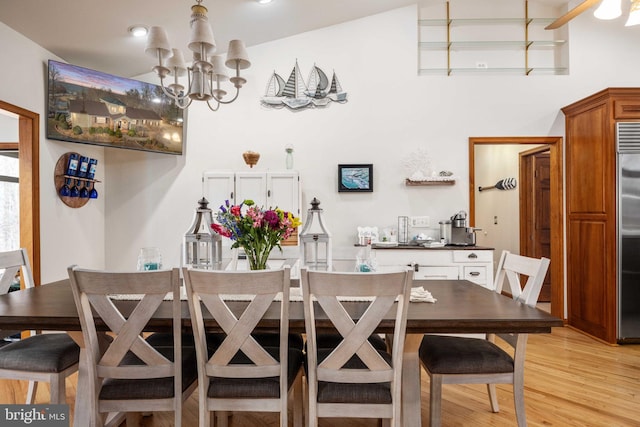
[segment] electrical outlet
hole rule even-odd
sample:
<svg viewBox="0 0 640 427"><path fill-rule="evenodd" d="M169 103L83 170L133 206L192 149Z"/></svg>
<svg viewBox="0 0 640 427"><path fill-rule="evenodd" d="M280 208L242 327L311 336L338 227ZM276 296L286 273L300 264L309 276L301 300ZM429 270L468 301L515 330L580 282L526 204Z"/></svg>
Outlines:
<svg viewBox="0 0 640 427"><path fill-rule="evenodd" d="M430 223L430 217L428 216L413 216L411 217L410 218L410 226L416 228L424 228L429 227Z"/></svg>
<svg viewBox="0 0 640 427"><path fill-rule="evenodd" d="M481 69L487 69L488 67L488 66L487 62L481 61L477 61L476 64L476 68Z"/></svg>

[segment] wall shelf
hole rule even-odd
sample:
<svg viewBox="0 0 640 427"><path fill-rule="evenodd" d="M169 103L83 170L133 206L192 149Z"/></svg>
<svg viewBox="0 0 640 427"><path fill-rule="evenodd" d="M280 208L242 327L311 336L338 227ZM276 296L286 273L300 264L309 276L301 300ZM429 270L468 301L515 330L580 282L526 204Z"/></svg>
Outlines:
<svg viewBox="0 0 640 427"><path fill-rule="evenodd" d="M436 19L418 19L419 37L419 50L418 75L487 74L542 75L559 75L568 74L567 42L564 30L547 31L543 28L553 21L553 18L530 18L529 1L525 0L516 9L512 7L505 11L498 7L493 13L499 16L470 17L473 13L482 14L481 10L469 10L468 4L464 4L465 0L451 0L446 3L446 11L440 5L428 15Z"/></svg>
<svg viewBox="0 0 640 427"><path fill-rule="evenodd" d="M74 184L74 181L82 182L84 187L88 188L88 184L91 183L91 188L95 187L95 183L100 183L101 181L84 177L72 176L66 174L69 158L71 154L77 154L79 158L81 156L77 153L68 152L62 155L57 162L54 171L54 181L56 192L63 203L72 208L79 208L87 204L90 199L89 197L80 197L62 196L60 193L61 188L66 184Z"/></svg>
<svg viewBox="0 0 640 427"><path fill-rule="evenodd" d="M455 179L425 180L417 181L411 180L407 178L405 181L405 186L438 186L455 185Z"/></svg>

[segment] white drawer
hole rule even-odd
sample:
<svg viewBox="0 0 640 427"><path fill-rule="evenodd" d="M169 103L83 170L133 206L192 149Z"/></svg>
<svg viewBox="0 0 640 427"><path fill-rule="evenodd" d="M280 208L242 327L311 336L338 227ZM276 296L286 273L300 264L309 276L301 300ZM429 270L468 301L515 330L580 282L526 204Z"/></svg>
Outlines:
<svg viewBox="0 0 640 427"><path fill-rule="evenodd" d="M459 268L455 266L428 266L424 267L419 267L417 272L414 273L414 280L457 280L459 277Z"/></svg>
<svg viewBox="0 0 640 427"><path fill-rule="evenodd" d="M489 250L453 250L453 262L476 263L493 262L493 251Z"/></svg>
<svg viewBox="0 0 640 427"><path fill-rule="evenodd" d="M463 278L478 284L485 284L487 280L487 268L483 266L463 266Z"/></svg>
<svg viewBox="0 0 640 427"><path fill-rule="evenodd" d="M376 249L371 251L376 258L379 265L406 265L412 263L416 263L422 265L442 265L451 264L452 260L452 251L447 250L411 249Z"/></svg>

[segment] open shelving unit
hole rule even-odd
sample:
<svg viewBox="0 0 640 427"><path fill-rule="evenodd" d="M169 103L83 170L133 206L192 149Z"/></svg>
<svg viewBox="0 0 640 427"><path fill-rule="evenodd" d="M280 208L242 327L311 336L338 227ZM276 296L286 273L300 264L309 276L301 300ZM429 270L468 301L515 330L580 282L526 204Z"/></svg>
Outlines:
<svg viewBox="0 0 640 427"><path fill-rule="evenodd" d="M472 12L483 10L469 0L449 0L437 10L421 11L420 16L429 16L429 19L418 19L419 37L419 75L454 75L476 73L534 75L542 74L551 75L568 74L568 63L566 29L548 31L543 28L552 22L554 18L534 18L530 16L530 6L528 0L519 3L511 0L507 7L495 7L483 13L484 17L471 17Z"/></svg>

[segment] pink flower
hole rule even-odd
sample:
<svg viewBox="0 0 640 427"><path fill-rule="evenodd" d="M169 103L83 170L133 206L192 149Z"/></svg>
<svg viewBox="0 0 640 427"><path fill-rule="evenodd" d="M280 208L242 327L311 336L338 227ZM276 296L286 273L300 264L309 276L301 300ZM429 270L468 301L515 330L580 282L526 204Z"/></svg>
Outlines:
<svg viewBox="0 0 640 427"><path fill-rule="evenodd" d="M220 226L219 224L213 223L211 226L214 231L222 236L227 237L227 238L231 237L231 233L225 228Z"/></svg>

